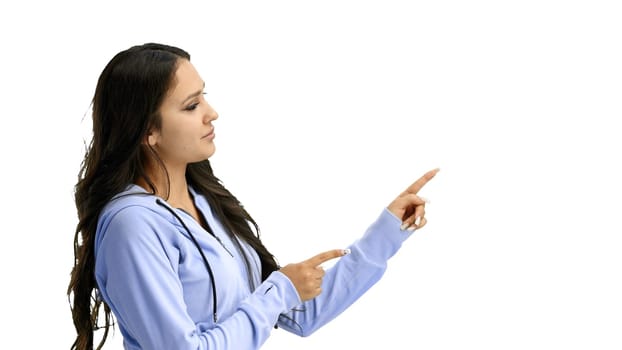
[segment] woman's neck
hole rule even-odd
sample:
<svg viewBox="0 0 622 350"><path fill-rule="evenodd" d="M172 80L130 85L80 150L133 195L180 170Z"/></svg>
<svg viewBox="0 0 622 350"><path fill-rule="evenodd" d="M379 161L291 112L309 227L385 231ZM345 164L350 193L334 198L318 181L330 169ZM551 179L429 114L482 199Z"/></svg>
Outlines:
<svg viewBox="0 0 622 350"><path fill-rule="evenodd" d="M171 206L186 209L187 209L194 204L188 189L188 185L185 174L185 169L174 170L170 169L168 173L163 172L160 168L159 171L148 171L148 175L152 182L155 188L155 194L160 197L166 200ZM139 178L136 182L136 184L148 190L152 189L144 178Z"/></svg>

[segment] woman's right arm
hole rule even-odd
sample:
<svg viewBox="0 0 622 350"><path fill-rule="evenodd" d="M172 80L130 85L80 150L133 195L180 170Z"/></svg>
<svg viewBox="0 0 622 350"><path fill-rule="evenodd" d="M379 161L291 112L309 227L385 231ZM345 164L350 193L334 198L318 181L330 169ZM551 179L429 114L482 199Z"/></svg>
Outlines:
<svg viewBox="0 0 622 350"><path fill-rule="evenodd" d="M290 309L301 302L293 285L285 275L277 271L272 274L250 295L238 307L228 318L221 320L208 330L200 331L188 313L176 264L179 260L179 250L163 241L163 237L158 233L166 222L156 220L154 215L142 207L126 207L109 218L105 218L98 237L96 263L96 275L101 294L113 311L122 329L125 342L132 349L224 349L246 350L258 349L266 341L280 314Z"/></svg>

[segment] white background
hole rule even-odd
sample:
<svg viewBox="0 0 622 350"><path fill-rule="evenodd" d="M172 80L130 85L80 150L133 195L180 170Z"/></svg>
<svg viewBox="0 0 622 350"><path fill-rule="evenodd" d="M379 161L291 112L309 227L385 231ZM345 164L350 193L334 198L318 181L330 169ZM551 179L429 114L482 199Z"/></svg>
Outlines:
<svg viewBox="0 0 622 350"><path fill-rule="evenodd" d="M276 329L264 349L322 349L357 348L428 349L622 349L622 226L620 222L622 127L622 14L617 1L269 1L103 1L98 4L42 1L4 2L0 7L0 114L0 147L2 198L2 281L0 349L68 349L74 337L66 291L73 257L72 245L76 216L71 196L89 127L85 117L99 73L115 52L153 40L186 48L207 84L208 98L221 115L216 124L218 150L212 159L216 174L259 222L266 245L285 263L301 261L324 250L342 247L357 239L391 199L427 170L440 166L440 174L420 193L432 201L427 208L428 225L412 237L391 261L385 277L344 314L309 338L299 338ZM121 336L117 332L106 349L120 349Z"/></svg>

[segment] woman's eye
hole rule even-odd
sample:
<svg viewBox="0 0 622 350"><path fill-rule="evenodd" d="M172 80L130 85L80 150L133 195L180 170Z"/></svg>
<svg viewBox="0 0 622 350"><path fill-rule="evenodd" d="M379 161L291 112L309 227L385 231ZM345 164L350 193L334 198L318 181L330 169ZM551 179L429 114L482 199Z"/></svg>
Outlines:
<svg viewBox="0 0 622 350"><path fill-rule="evenodd" d="M196 109L200 103L200 101L198 102L196 102L190 105L185 108L186 111L192 111ZM208 93L204 92L201 94L204 96ZM199 99L202 100L204 100L204 97L203 97Z"/></svg>
<svg viewBox="0 0 622 350"><path fill-rule="evenodd" d="M189 111L193 111L194 110L198 107L199 103L194 103L190 105L185 108L185 110Z"/></svg>

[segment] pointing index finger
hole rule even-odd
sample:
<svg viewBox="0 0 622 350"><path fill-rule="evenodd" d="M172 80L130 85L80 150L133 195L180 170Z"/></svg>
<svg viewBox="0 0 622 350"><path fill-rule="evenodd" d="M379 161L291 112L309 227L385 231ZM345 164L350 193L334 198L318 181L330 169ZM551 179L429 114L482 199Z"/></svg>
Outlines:
<svg viewBox="0 0 622 350"><path fill-rule="evenodd" d="M340 249L333 249L335 250L330 250L319 254L307 260L306 263L312 266L318 266L327 261L344 256L348 253L348 250Z"/></svg>
<svg viewBox="0 0 622 350"><path fill-rule="evenodd" d="M421 177L417 180L404 191L404 194L408 193L417 194L421 188L437 174L440 169L436 168L427 172Z"/></svg>

